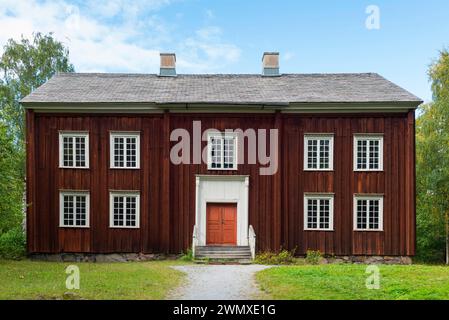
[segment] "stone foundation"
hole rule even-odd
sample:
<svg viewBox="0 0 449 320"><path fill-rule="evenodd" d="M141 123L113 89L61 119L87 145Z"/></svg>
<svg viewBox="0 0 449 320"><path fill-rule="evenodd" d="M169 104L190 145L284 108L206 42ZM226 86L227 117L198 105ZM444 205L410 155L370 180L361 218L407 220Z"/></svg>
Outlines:
<svg viewBox="0 0 449 320"><path fill-rule="evenodd" d="M66 253L62 253L60 254L30 254L29 257L32 260L59 262L121 262L144 261L169 260L179 259L180 255L153 254L135 253L122 253L100 254ZM326 256L320 259L320 264L343 264L347 263L360 264L387 264L408 265L412 264L412 258L408 256Z"/></svg>
<svg viewBox="0 0 449 320"><path fill-rule="evenodd" d="M412 258L409 256L334 256L332 257L323 257L320 262L321 264L334 263L338 264L339 263L367 264L389 264L408 265L412 264Z"/></svg>
<svg viewBox="0 0 449 320"><path fill-rule="evenodd" d="M168 260L173 260L179 258L179 255L152 254L138 253L117 253L105 254L69 253L51 254L47 254L36 253L28 255L31 260L43 261L62 262L120 262L143 261Z"/></svg>

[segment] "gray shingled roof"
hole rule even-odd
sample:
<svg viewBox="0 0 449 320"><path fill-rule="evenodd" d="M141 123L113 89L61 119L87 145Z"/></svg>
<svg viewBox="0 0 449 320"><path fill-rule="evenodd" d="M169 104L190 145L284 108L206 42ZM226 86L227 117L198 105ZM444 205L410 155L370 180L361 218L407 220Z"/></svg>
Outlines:
<svg viewBox="0 0 449 320"><path fill-rule="evenodd" d="M115 74L61 73L54 76L47 82L22 100L23 103L106 103L110 102L119 103L127 102L132 103L216 103L231 104L280 104L314 102L412 102L417 104L420 99L377 74L373 73L347 74L284 74L280 76L270 77L253 74L229 75L179 75L175 77L162 77L152 74Z"/></svg>

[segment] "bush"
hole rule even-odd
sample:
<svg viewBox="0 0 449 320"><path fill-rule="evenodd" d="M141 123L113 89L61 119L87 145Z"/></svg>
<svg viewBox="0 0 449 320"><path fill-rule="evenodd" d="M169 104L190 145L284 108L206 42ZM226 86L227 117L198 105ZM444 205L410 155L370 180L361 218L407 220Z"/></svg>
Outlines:
<svg viewBox="0 0 449 320"><path fill-rule="evenodd" d="M179 260L184 261L193 261L193 251L190 247L179 259Z"/></svg>
<svg viewBox="0 0 449 320"><path fill-rule="evenodd" d="M290 251L286 250L281 250L278 254L271 252L265 252L257 255L255 261L256 263L260 264L273 265L286 264L290 264L294 262L294 254L295 250Z"/></svg>
<svg viewBox="0 0 449 320"><path fill-rule="evenodd" d="M26 239L25 234L21 227L16 227L4 233L0 237L0 256L4 258L11 259L19 259L25 256L26 250Z"/></svg>
<svg viewBox="0 0 449 320"><path fill-rule="evenodd" d="M310 264L314 264L314 265L318 264L322 257L322 255L320 251L318 249L317 251L311 250L307 250L305 259L306 263Z"/></svg>

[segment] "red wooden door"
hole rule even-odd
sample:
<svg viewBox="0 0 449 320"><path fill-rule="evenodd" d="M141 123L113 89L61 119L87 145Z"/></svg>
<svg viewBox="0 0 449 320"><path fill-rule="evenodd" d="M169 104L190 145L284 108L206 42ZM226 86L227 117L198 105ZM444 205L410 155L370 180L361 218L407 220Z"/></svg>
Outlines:
<svg viewBox="0 0 449 320"><path fill-rule="evenodd" d="M207 220L206 243L208 245L237 245L237 206L233 203L207 203Z"/></svg>

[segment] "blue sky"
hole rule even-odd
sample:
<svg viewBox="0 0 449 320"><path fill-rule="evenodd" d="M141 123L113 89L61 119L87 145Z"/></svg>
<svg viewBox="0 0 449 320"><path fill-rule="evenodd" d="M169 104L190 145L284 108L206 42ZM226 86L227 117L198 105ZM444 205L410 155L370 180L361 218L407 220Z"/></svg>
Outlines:
<svg viewBox="0 0 449 320"><path fill-rule="evenodd" d="M387 0L358 1L354 0L336 1L325 0L313 1L256 1L154 0L145 1L105 0L72 1L66 0L0 0L0 43L2 47L8 38L18 38L22 35L27 36L36 31L51 32L70 49L70 58L78 72L123 72L158 73L159 51L177 52L178 73L259 73L261 69L261 56L264 51L279 51L281 55L281 72L289 73L354 72L377 72L427 101L432 99L427 74L428 65L438 56L438 51L449 46L449 0L420 1ZM365 11L368 5L376 5L380 11L380 29L370 30L364 25L368 15Z"/></svg>

